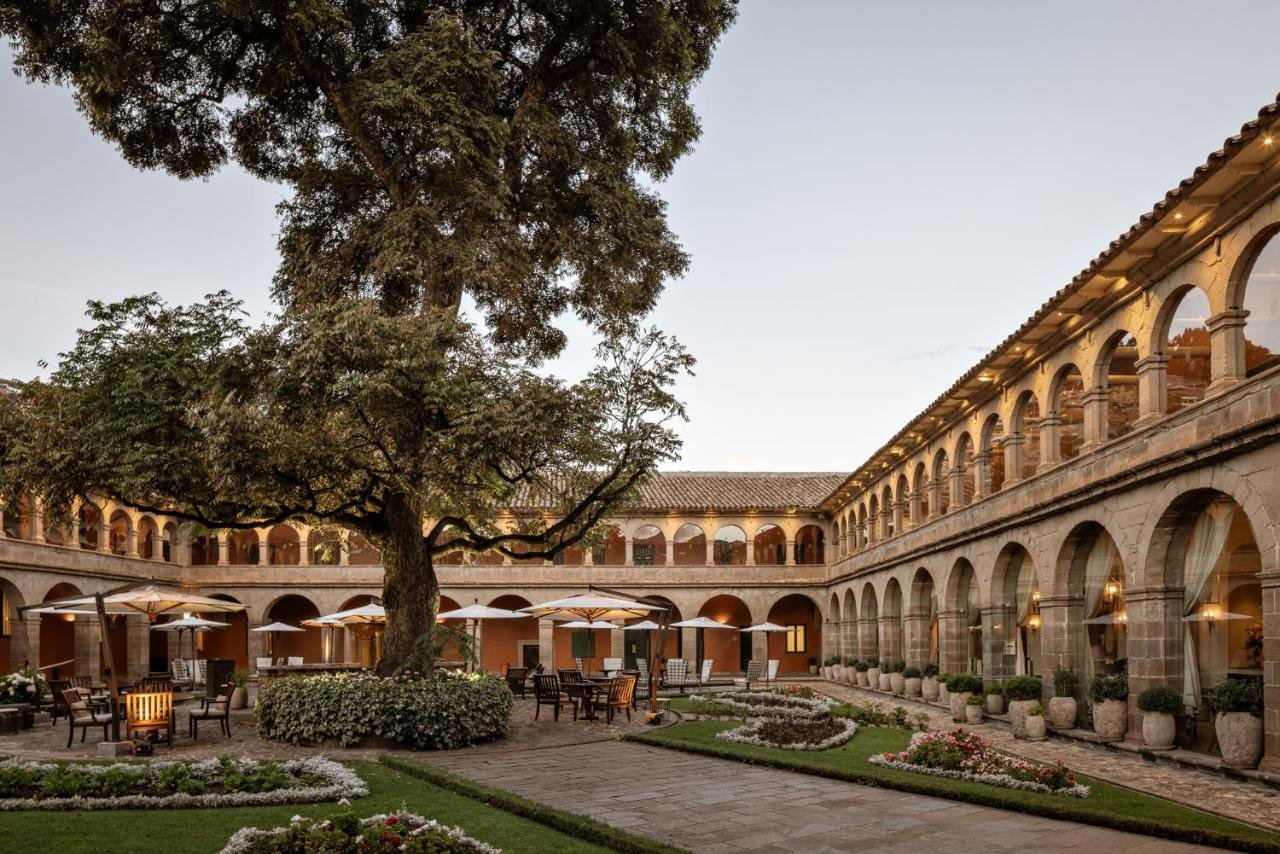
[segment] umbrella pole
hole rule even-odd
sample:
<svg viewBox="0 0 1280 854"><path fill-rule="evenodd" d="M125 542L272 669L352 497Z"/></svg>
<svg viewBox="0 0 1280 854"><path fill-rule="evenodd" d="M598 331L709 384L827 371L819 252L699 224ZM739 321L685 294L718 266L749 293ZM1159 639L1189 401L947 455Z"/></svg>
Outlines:
<svg viewBox="0 0 1280 854"><path fill-rule="evenodd" d="M118 708L120 696L113 652L110 644L109 629L103 595L97 592L94 597L99 620L100 636L100 641L108 670L110 691L112 700L111 707L111 714L112 742L120 742Z"/></svg>

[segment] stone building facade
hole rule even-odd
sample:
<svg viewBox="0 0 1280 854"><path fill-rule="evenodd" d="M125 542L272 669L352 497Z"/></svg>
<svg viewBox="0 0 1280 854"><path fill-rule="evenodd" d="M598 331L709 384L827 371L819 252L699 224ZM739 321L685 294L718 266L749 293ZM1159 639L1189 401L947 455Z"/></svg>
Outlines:
<svg viewBox="0 0 1280 854"><path fill-rule="evenodd" d="M767 653L795 672L826 656L898 658L996 679L1068 668L1085 677L1124 670L1130 677L1130 739L1140 740L1141 716L1133 700L1144 687L1165 683L1182 692L1188 712L1181 743L1192 749L1212 749L1204 690L1220 679L1255 679L1264 683L1265 769L1280 773L1280 334L1280 142L1273 103L861 466L846 474L666 473L654 479L633 515L614 519L600 546L550 563L457 558L440 567L446 606L479 603L515 607L578 592L591 583L667 598L680 618L705 615L739 627L766 620L793 627L785 637L686 631L667 653L714 660L720 672ZM262 653L265 640L247 629L275 620L293 622L360 603L381 590L378 554L357 539L325 543L303 524L196 537L180 525L107 502L78 506L68 530L51 530L35 502L20 497L8 507L0 541L0 587L6 602L0 659L91 668L97 656L93 619L15 615L18 606L152 576L246 604L235 630L202 637L205 654L250 659ZM531 620L479 626L485 669L530 660L568 662L575 654L629 656L635 640L622 628L585 639ZM138 672L173 652L139 620L129 617L111 628L119 659ZM282 638L280 650L315 658L344 658L356 642L315 632ZM1090 706L1084 702L1079 724L1090 726Z"/></svg>

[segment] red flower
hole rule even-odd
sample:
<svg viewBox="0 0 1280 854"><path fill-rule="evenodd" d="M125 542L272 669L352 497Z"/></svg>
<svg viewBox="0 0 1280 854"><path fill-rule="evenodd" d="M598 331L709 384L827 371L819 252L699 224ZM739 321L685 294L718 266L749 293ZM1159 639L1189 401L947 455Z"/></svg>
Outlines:
<svg viewBox="0 0 1280 854"><path fill-rule="evenodd" d="M389 830L383 832L382 836L382 840L386 843L397 848L401 843L401 838L395 833Z"/></svg>
<svg viewBox="0 0 1280 854"><path fill-rule="evenodd" d="M399 820L398 816L390 815L385 820L385 825L389 826L393 826L397 824Z"/></svg>

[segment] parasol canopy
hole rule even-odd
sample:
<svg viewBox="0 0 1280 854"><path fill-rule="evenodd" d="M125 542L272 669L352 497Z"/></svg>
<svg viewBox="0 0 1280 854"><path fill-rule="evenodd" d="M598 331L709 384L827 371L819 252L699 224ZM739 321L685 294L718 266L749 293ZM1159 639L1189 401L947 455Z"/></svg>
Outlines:
<svg viewBox="0 0 1280 854"><path fill-rule="evenodd" d="M151 616L176 611L221 612L240 612L247 608L241 604L197 595L171 588L165 588L153 583L148 583L131 589L102 596L102 601L108 609L118 606ZM83 596L50 604L54 612L80 608L96 608L95 596Z"/></svg>
<svg viewBox="0 0 1280 854"><path fill-rule="evenodd" d="M340 625L381 624L386 622L386 614L383 606L375 603L368 603L358 607L319 617L307 623L314 625Z"/></svg>
<svg viewBox="0 0 1280 854"><path fill-rule="evenodd" d="M623 626L624 629L629 630L637 630L652 631L661 629L661 626L651 620L645 620L638 623Z"/></svg>
<svg viewBox="0 0 1280 854"><path fill-rule="evenodd" d="M619 627L612 623L603 621L590 621L578 620L560 624L559 627L569 629L606 629L611 630Z"/></svg>
<svg viewBox="0 0 1280 854"><path fill-rule="evenodd" d="M275 622L250 629L253 632L303 632L305 629L281 622Z"/></svg>
<svg viewBox="0 0 1280 854"><path fill-rule="evenodd" d="M667 610L665 607L614 596L595 593L587 593L519 609L533 616L546 619L578 619L587 621L606 620L622 620L630 617L647 616L653 612Z"/></svg>
<svg viewBox="0 0 1280 854"><path fill-rule="evenodd" d="M739 630L745 633L765 633L788 632L788 627L768 622L757 624Z"/></svg>
<svg viewBox="0 0 1280 854"><path fill-rule="evenodd" d="M530 614L504 609L474 604L457 609L436 614L438 619L504 619L529 618Z"/></svg>
<svg viewBox="0 0 1280 854"><path fill-rule="evenodd" d="M694 618L677 622L671 624L672 627L678 627L722 629L737 629L737 627L732 625L720 622L704 616Z"/></svg>

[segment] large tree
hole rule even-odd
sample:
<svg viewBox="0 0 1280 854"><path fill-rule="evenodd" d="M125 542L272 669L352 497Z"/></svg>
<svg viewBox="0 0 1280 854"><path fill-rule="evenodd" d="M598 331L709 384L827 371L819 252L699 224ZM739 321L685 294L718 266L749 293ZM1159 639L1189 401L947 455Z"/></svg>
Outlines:
<svg viewBox="0 0 1280 854"><path fill-rule="evenodd" d="M282 318L269 326L248 328L226 294L184 309L149 296L90 308L93 322L47 382L18 384L0 411L0 490L31 489L55 505L94 489L215 527L245 527L293 517L359 530L384 551L387 664L405 660L431 625L438 597L432 557L457 548L549 557L578 540L678 446L668 422L683 414L669 387L690 360L676 344L637 325L687 259L666 225L664 204L652 189L699 135L688 96L735 12L731 0L459 0L455 2L265 2L261 0L0 0L0 28L14 43L17 69L31 80L69 86L93 130L116 144L129 163L186 178L207 176L230 162L289 191L279 209L281 262L273 283ZM572 311L604 338L599 367L582 383L569 386L547 378L539 363L561 352L566 338L556 322ZM540 506L554 521L530 515L515 532L494 527L494 508L514 502ZM479 330L459 316L465 296L478 308Z"/></svg>

